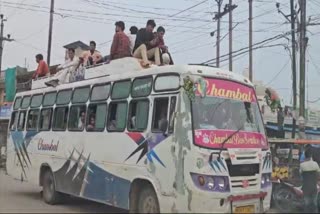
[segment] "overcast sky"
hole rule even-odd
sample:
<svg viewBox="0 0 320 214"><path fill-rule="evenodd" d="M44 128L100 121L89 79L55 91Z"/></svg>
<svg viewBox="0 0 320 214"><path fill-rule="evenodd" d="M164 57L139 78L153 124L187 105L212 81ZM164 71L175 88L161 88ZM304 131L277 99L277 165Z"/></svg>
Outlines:
<svg viewBox="0 0 320 214"><path fill-rule="evenodd" d="M96 40L99 49L104 55L108 54L114 32L114 21L121 20L126 23L126 32L133 25L144 27L148 18L153 18L158 26L163 25L166 29L165 41L174 58L175 64L200 63L215 58L216 52L215 45L216 37L210 37L210 32L216 30L216 22L211 20L217 8L215 0L97 0L55 0L55 9L51 60L51 64L61 64L64 60L64 50L62 46L75 41L80 40L87 43L91 40ZM0 11L9 19L5 24L5 35L10 33L15 42L5 42L3 61L3 69L18 65L22 67L26 64L30 71L36 68L35 57L36 53L42 53L46 60L50 0L0 0ZM289 52L282 46L259 49L254 51L254 80L260 80L278 90L286 104L290 104L292 99L291 86L291 68ZM254 0L253 14L254 44L261 41L289 31L290 26L282 15L278 14L275 5L276 0ZM308 26L309 43L307 55L308 100L313 101L319 99L320 61L320 45L319 41L320 31L320 26ZM234 51L248 46L248 0L232 0L238 6L234 11L234 37L233 41ZM307 0L307 13L311 18L311 22L320 22L320 0ZM221 55L228 54L228 15L222 18L221 30L221 37L225 37L221 43ZM234 72L241 73L248 68L248 53L234 59ZM289 15L289 0L279 0L282 10ZM288 40L283 38L267 44L290 44ZM228 70L228 61L223 61L220 66ZM224 0L223 6L229 1ZM185 10L193 6L193 9Z"/></svg>

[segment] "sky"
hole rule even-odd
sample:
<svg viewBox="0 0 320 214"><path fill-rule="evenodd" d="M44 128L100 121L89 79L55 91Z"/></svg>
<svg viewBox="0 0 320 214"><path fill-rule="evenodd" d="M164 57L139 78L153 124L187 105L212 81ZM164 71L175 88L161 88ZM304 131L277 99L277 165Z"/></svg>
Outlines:
<svg viewBox="0 0 320 214"><path fill-rule="evenodd" d="M51 59L51 65L63 63L64 59L64 51L63 46L72 42L80 40L87 43L92 40L96 41L98 50L106 56L109 52L115 28L114 22L120 20L125 21L127 33L132 24L142 29L148 19L154 19L158 26L164 26L166 30L165 40L176 64L201 63L216 58L216 33L213 37L209 34L217 29L217 23L213 20L214 14L217 10L216 0L68 0L55 0L55 7ZM50 0L0 0L0 11L7 18L4 29L4 35L10 34L14 41L5 43L3 57L3 69L16 66L26 67L30 70L36 69L35 54L42 53L47 58L46 54L48 41L49 15ZM253 51L253 72L254 80L259 80L276 89L282 98L285 104L292 104L292 94L291 89L292 81L291 60L289 52L284 46L291 45L290 34L287 39L283 37L265 44L274 47L260 48ZM278 13L275 5L277 1L273 0L253 0L253 44L257 43L290 31L290 25L282 15ZM318 92L320 86L319 82L320 78L320 45L319 41L320 31L320 25L308 26L307 35L309 39L307 55L307 94L308 105L319 105L320 96ZM248 0L233 0L233 4L239 5L233 12L233 51L248 47ZM229 47L228 26L228 14L221 19L221 56L228 54ZM307 15L313 24L320 22L320 0L307 0ZM233 71L241 74L248 69L248 53L234 57ZM282 10L285 14L290 14L289 0L278 0ZM222 56L221 68L228 70L228 58ZM230 0L223 0L223 8Z"/></svg>

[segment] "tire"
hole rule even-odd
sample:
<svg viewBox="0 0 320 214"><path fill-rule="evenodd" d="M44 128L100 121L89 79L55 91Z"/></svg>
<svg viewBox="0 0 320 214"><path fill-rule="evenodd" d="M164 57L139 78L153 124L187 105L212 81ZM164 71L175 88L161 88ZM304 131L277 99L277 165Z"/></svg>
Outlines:
<svg viewBox="0 0 320 214"><path fill-rule="evenodd" d="M138 208L137 213L160 213L160 210L158 200L155 192L151 185L148 185L140 191L138 202Z"/></svg>
<svg viewBox="0 0 320 214"><path fill-rule="evenodd" d="M56 190L53 173L52 174L51 170L46 170L43 177L43 187L42 196L44 201L48 204L53 205L61 202L62 198L62 194L56 191Z"/></svg>

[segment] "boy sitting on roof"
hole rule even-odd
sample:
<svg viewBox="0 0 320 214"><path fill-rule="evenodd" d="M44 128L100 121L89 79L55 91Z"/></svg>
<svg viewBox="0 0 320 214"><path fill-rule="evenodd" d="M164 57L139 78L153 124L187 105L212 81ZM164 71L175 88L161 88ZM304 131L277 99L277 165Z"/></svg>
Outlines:
<svg viewBox="0 0 320 214"><path fill-rule="evenodd" d="M146 27L139 30L136 37L135 46L133 52L133 56L136 58L142 59L143 60L142 65L147 68L150 64L149 59L154 58L156 66L161 64L160 59L160 54L159 47L155 47L153 42L152 44L152 42L154 38L153 30L156 25L156 23L152 20L148 20Z"/></svg>
<svg viewBox="0 0 320 214"><path fill-rule="evenodd" d="M52 80L44 83L48 86L56 87L57 85L69 82L69 75L67 74L71 74L72 75L74 73L81 63L81 62L78 57L75 56L75 51L73 48L69 48L71 49L68 49L68 60L64 63L65 64L59 65L57 69L58 73L56 73Z"/></svg>
<svg viewBox="0 0 320 214"><path fill-rule="evenodd" d="M122 58L131 56L130 49L130 42L129 38L124 32L125 26L124 22L120 21L119 21L115 23L116 29L115 28L116 33L115 33L111 47L110 54L108 61Z"/></svg>
<svg viewBox="0 0 320 214"><path fill-rule="evenodd" d="M99 51L96 50L96 45L95 41L90 41L90 50L84 52L82 56L84 62L83 63L84 66L88 66L95 65L100 61L102 60L102 56Z"/></svg>

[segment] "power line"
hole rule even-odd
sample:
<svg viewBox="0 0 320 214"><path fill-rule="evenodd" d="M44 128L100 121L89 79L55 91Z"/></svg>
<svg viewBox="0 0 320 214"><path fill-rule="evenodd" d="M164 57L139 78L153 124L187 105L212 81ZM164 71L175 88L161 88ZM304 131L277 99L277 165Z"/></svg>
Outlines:
<svg viewBox="0 0 320 214"><path fill-rule="evenodd" d="M261 41L254 44L252 45L254 46L268 42L272 42L271 41L280 39L284 37L290 33L292 32L285 32L287 33L277 35L273 37L269 38L266 39ZM250 47L244 47L240 49L232 52L232 53L236 53L249 48ZM202 63L203 64L207 64L215 60L216 59L211 59L209 60L208 60Z"/></svg>
<svg viewBox="0 0 320 214"><path fill-rule="evenodd" d="M287 61L277 74L265 85L270 85L284 70L291 60L290 57Z"/></svg>

